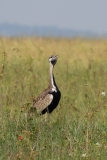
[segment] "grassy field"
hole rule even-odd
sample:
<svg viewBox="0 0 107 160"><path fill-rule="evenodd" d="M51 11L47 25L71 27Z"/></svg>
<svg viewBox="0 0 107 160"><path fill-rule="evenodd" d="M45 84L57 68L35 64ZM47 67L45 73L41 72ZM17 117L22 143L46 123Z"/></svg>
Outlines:
<svg viewBox="0 0 107 160"><path fill-rule="evenodd" d="M0 160L72 160L80 160L84 159L93 160L107 160L107 40L103 39L93 40L95 39L78 39L80 38L70 39L36 38L30 37L32 38L0 38ZM37 97L48 85L49 75L49 68L48 57L53 54L59 54L58 62L54 69L55 79L61 91L62 96L59 104L55 111L50 115L50 120L47 124L43 124L45 117L34 114L30 118L26 115L32 103L32 99Z"/></svg>

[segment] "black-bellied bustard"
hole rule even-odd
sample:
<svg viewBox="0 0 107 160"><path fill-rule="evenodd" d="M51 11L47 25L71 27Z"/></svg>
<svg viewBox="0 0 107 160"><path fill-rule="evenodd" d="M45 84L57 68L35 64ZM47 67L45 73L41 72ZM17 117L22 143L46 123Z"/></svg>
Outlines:
<svg viewBox="0 0 107 160"><path fill-rule="evenodd" d="M53 72L54 65L55 65L57 61L58 55L51 55L53 56L49 57L50 71L50 79L48 88L43 91L36 99L35 101L34 99L33 105L30 110L36 109L37 113L41 114L45 114L47 112L49 116L49 112L50 114L57 106L60 100L61 94L60 90L59 90L57 85L56 84Z"/></svg>

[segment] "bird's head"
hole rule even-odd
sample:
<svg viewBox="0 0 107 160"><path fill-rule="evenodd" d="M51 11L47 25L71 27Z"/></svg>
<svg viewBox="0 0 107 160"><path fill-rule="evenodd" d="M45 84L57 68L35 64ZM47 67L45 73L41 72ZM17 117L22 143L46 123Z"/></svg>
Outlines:
<svg viewBox="0 0 107 160"><path fill-rule="evenodd" d="M49 62L54 66L55 65L57 61L58 55L53 55L49 57Z"/></svg>

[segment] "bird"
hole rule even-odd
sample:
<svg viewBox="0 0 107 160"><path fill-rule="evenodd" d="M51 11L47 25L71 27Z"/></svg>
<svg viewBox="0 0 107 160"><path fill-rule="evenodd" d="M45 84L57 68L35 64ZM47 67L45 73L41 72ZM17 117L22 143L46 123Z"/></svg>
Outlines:
<svg viewBox="0 0 107 160"><path fill-rule="evenodd" d="M57 61L58 57L58 55L53 55L51 56L50 56L48 60L49 60L50 71L49 84L47 88L34 100L33 99L33 104L30 110L34 110L36 109L37 114L43 115L43 114L47 113L48 115L53 112L53 111L57 106L59 102L61 97L61 93L55 81L54 75L53 73L53 69Z"/></svg>

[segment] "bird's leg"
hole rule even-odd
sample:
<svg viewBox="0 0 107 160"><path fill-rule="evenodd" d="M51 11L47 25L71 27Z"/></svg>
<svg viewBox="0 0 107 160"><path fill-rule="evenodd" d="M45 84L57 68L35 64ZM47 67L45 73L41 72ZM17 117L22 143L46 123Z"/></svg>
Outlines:
<svg viewBox="0 0 107 160"><path fill-rule="evenodd" d="M45 122L49 121L50 114L49 113L48 108L47 111L45 115Z"/></svg>
<svg viewBox="0 0 107 160"><path fill-rule="evenodd" d="M50 117L50 113L48 111L47 113L47 121L49 121Z"/></svg>
<svg viewBox="0 0 107 160"><path fill-rule="evenodd" d="M45 123L47 120L47 111L45 114Z"/></svg>

